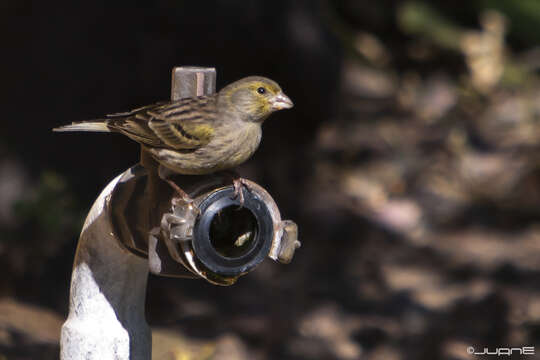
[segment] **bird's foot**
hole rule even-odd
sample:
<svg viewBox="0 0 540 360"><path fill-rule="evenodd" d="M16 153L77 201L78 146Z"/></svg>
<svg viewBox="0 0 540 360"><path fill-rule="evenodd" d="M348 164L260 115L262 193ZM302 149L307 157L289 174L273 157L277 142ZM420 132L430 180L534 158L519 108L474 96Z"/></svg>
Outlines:
<svg viewBox="0 0 540 360"><path fill-rule="evenodd" d="M177 202L178 204L181 200L185 203L193 203L194 200L182 189L173 181L170 179L164 179L174 190L178 195L178 197L176 197L172 200Z"/></svg>
<svg viewBox="0 0 540 360"><path fill-rule="evenodd" d="M173 206L183 206L192 207L200 213L198 207L194 204L194 200L182 189L172 180L168 177L175 173L173 173L166 168L160 165L158 170L158 174L161 179L169 184L178 195L179 196L172 199Z"/></svg>
<svg viewBox="0 0 540 360"><path fill-rule="evenodd" d="M240 204L240 208L242 208L244 204L244 197L242 189L244 187L249 191L251 191L248 181L246 179L239 177L237 177L233 179L233 185L234 189L233 198L237 198Z"/></svg>

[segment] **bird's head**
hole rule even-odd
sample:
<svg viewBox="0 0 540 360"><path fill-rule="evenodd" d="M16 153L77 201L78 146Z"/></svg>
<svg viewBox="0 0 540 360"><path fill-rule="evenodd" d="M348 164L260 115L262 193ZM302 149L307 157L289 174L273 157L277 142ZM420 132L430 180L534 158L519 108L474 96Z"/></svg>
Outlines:
<svg viewBox="0 0 540 360"><path fill-rule="evenodd" d="M283 92L279 85L274 81L264 77L254 76L250 76L237 81L228 85L219 92L219 99L236 111L240 113L243 120L255 122L262 122L272 113L276 111L293 107L293 103Z"/></svg>

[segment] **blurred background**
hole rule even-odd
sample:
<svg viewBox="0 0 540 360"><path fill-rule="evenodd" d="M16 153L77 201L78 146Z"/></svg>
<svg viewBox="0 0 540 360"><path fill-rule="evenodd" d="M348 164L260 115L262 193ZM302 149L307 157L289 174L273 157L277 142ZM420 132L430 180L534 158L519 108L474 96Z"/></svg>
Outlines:
<svg viewBox="0 0 540 360"><path fill-rule="evenodd" d="M330 359L409 360L482 358L467 353L467 348L535 346L540 353L540 15L539 0L402 1L390 0L258 1L50 2L10 0L0 3L2 121L0 131L0 359L57 359L60 326L67 315L70 273L79 231L94 200L109 181L138 161L138 145L119 134L52 134L51 127L122 111L169 98L171 68L180 65L216 66L219 87L247 75L265 75L279 82L295 103L295 109L277 114L264 124L263 142L255 156L240 169L241 174L266 187L280 206L284 217L298 222L302 246L289 266L267 261L232 287L215 287L203 281L149 277L146 318L154 329L154 359Z"/></svg>

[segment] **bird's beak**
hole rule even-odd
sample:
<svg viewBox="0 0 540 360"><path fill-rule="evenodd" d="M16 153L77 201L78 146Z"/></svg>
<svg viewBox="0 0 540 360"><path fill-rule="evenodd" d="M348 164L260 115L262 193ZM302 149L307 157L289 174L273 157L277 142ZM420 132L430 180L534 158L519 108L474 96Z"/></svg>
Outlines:
<svg viewBox="0 0 540 360"><path fill-rule="evenodd" d="M293 107L293 103L288 96L287 97L284 93L280 92L279 94L274 97L271 101L271 105L273 110L277 110L288 109Z"/></svg>

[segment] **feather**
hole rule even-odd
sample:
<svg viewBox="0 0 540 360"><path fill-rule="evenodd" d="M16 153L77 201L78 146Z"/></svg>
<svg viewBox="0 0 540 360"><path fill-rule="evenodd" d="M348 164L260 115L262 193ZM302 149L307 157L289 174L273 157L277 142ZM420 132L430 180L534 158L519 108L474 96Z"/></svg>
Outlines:
<svg viewBox="0 0 540 360"><path fill-rule="evenodd" d="M190 149L200 147L201 141L196 137L188 132L178 123L174 123L166 121L153 119L149 122L149 126L160 139L169 146L176 149Z"/></svg>
<svg viewBox="0 0 540 360"><path fill-rule="evenodd" d="M54 128L53 131L58 132L82 131L95 132L111 132L106 122L97 120L98 121L80 122L75 122L69 125L62 126L57 128Z"/></svg>

